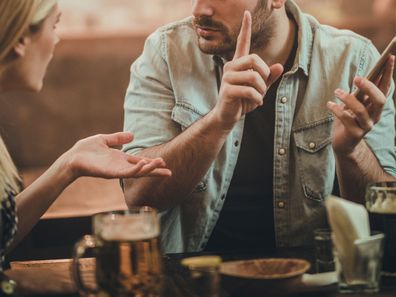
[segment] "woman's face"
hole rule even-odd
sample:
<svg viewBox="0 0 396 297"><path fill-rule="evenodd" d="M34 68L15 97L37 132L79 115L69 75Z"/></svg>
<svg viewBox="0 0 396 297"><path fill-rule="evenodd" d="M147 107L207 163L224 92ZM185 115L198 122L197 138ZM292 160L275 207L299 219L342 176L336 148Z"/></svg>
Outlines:
<svg viewBox="0 0 396 297"><path fill-rule="evenodd" d="M60 41L56 33L56 26L59 21L60 12L57 4L43 22L38 32L32 33L28 38L25 54L23 58L23 67L26 84L26 88L35 91L42 90L43 82L47 67L53 56L55 45Z"/></svg>
<svg viewBox="0 0 396 297"><path fill-rule="evenodd" d="M59 21L60 13L58 5L56 5L34 33L28 33L20 39L17 45L13 46L16 57L0 71L0 91L13 91L17 90L34 91L40 91L43 85L43 81L47 67L52 58L55 46L60 41L55 31L56 26Z"/></svg>

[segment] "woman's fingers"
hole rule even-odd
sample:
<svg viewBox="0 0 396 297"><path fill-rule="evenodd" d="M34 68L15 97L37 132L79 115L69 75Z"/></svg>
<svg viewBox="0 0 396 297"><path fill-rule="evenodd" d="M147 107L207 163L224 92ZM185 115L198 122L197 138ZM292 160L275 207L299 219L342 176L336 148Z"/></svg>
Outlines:
<svg viewBox="0 0 396 297"><path fill-rule="evenodd" d="M153 173L154 175L163 174L166 176L170 176L171 175L171 171L169 169L163 168L164 162L161 158L156 158L158 159L153 159L149 162L147 163L140 169L138 174L137 177L146 176L150 174L151 173ZM155 173L154 172L154 170L158 170ZM164 170L159 170L159 169L163 169ZM146 162L148 161L146 160L145 160Z"/></svg>
<svg viewBox="0 0 396 297"><path fill-rule="evenodd" d="M128 162L137 166L137 170L131 169L130 173L134 173L134 177L149 176L171 176L172 172L166 167L166 163L162 158L158 158L152 159L138 156L128 155Z"/></svg>
<svg viewBox="0 0 396 297"><path fill-rule="evenodd" d="M147 174L147 176L154 177L167 177L172 176L172 171L170 169L164 168L158 168L151 171L151 172Z"/></svg>
<svg viewBox="0 0 396 297"><path fill-rule="evenodd" d="M129 132L115 132L117 133L109 134L103 134L99 135L104 141L107 146L111 147L115 147L131 142L133 139L133 134Z"/></svg>

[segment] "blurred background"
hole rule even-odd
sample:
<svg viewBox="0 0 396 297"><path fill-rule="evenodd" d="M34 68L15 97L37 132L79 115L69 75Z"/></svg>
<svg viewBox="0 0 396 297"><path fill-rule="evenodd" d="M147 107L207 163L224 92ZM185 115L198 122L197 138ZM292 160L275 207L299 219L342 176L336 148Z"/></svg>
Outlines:
<svg viewBox="0 0 396 297"><path fill-rule="evenodd" d="M190 15L191 0L59 0L63 14L57 30L63 40L58 46L53 60L49 67L43 91L38 94L17 93L1 95L0 126L2 135L24 179L25 184L29 184L61 154L70 147L79 139L97 133L109 133L122 130L123 122L123 103L125 91L128 83L130 65L140 53L147 35L161 25ZM321 22L340 28L350 29L371 39L380 51L396 32L396 0L296 0L303 10L316 16ZM112 181L84 178L79 180L63 193L61 197L44 217L48 219L75 217L83 217L99 211L126 207L117 181Z"/></svg>

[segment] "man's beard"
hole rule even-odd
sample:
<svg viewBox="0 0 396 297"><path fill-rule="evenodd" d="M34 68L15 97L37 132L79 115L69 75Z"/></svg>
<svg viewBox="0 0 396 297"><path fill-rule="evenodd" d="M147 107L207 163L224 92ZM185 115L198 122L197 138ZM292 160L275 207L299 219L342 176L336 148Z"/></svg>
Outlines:
<svg viewBox="0 0 396 297"><path fill-rule="evenodd" d="M222 56L227 58L231 58L235 51L237 40L241 26L229 29L221 23L214 21L209 17L205 16L193 19L193 26L207 27L217 31L217 36L222 36L216 40L218 42L205 46L205 44L200 42L201 37L197 35L198 39L198 44L202 52L209 54ZM270 13L263 4L258 4L252 14L252 26L251 47L251 51L263 48L274 35L275 21ZM204 41L209 41L212 39L208 38Z"/></svg>

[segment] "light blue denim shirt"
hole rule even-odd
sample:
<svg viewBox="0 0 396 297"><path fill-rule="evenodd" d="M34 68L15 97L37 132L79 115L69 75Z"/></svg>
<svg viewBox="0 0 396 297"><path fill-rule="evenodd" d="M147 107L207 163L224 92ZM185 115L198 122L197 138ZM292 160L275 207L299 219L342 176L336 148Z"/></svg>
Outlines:
<svg viewBox="0 0 396 297"><path fill-rule="evenodd" d="M293 1L287 1L286 8L294 17L298 25L298 50L292 69L283 75L277 92L274 143L273 193L276 243L278 247L311 244L312 230L325 224L324 198L332 192L335 175L335 161L331 144L333 117L326 108L326 101L334 99L334 89L339 88L349 91L353 90L353 78L358 75L365 76L380 55L370 41L347 30L340 30L319 24L313 17L302 13ZM168 142L210 111L218 100L219 75L221 70L214 61L213 56L202 53L197 46L197 37L191 22L191 17L158 29L147 40L142 54L131 66L131 78L125 100L125 121L124 130L134 132L135 140L123 148L126 152L135 153L143 149ZM240 143L245 119L241 119L234 127L218 156L191 195L185 198L183 203L161 213L162 235L162 247L165 252L199 251L203 249L216 223L229 187L238 156ZM389 95L381 120L365 138L384 169L396 177L394 137L394 108L392 99Z"/></svg>

